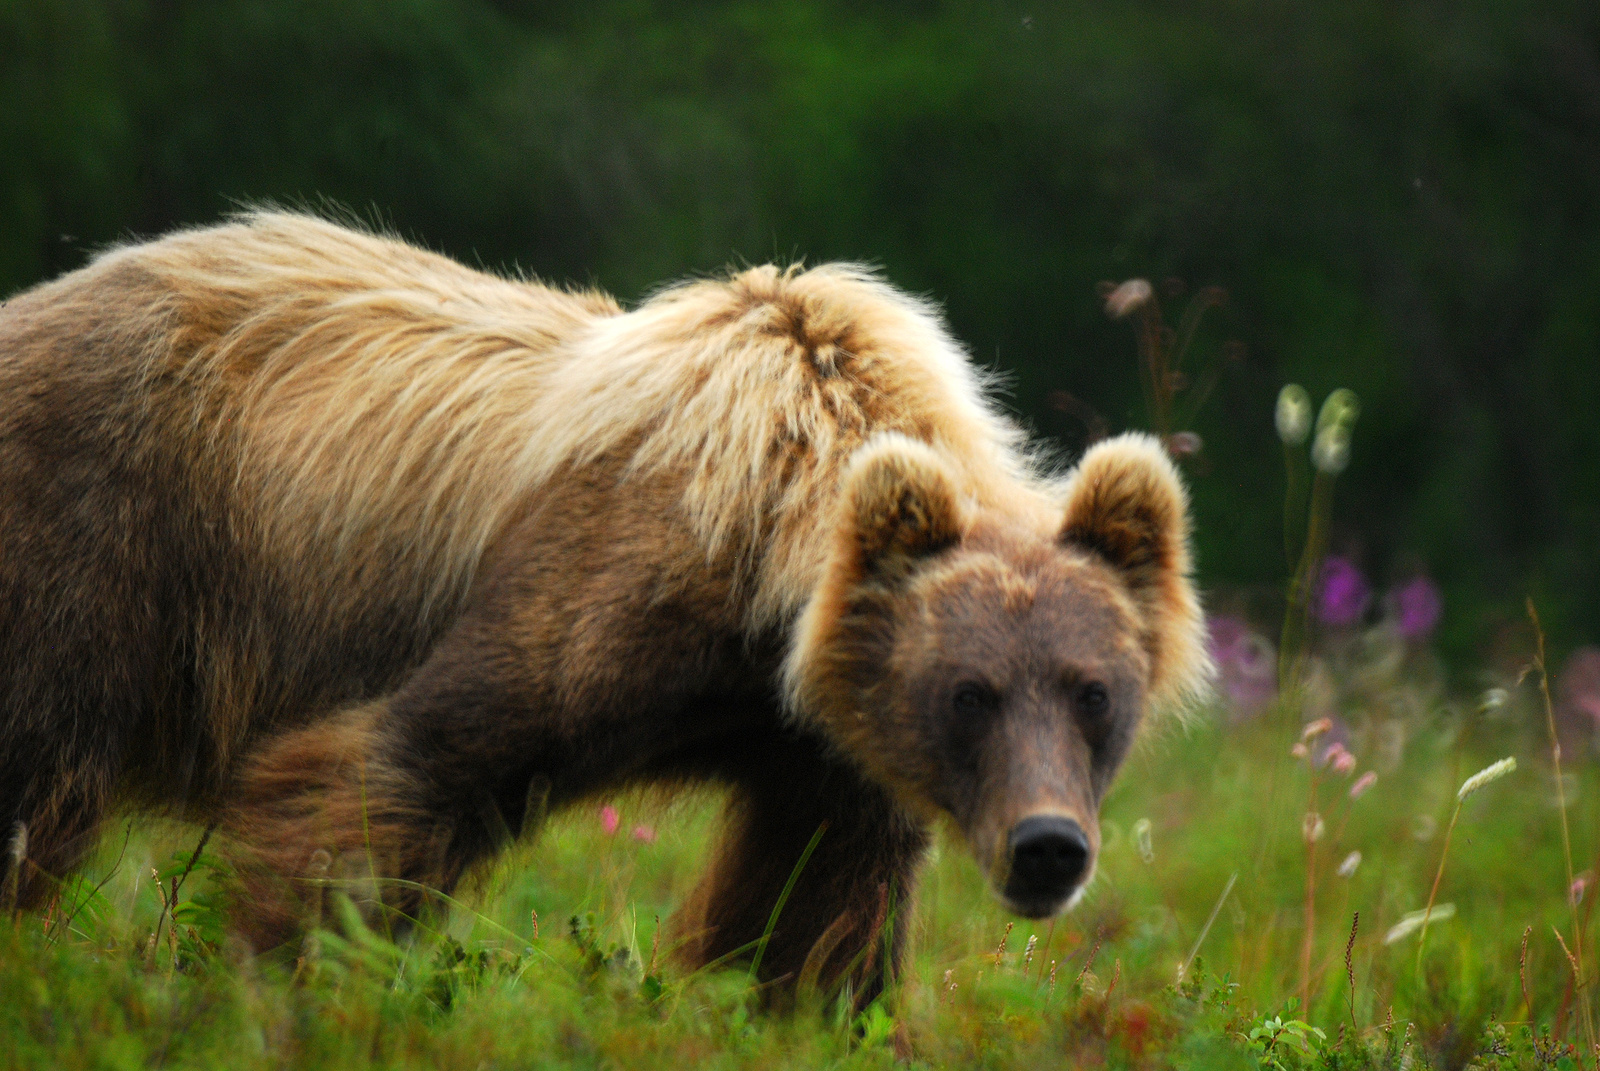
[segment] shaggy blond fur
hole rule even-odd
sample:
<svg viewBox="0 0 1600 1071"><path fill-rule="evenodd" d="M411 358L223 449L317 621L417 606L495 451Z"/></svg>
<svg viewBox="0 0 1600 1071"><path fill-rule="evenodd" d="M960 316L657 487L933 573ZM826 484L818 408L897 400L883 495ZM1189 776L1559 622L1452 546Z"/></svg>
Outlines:
<svg viewBox="0 0 1600 1071"><path fill-rule="evenodd" d="M928 307L852 265L749 269L728 279L681 284L624 314L610 298L492 277L413 247L302 215L261 211L228 228L190 232L108 254L101 267L129 257L171 289L199 338L151 358L150 375L175 375L204 384L194 420L239 443L239 493L259 510L263 541L288 559L313 560L337 575L375 559L355 549L374 541L388 544L433 613L455 608L506 515L564 466L580 466L630 443L636 479L685 478L683 504L712 559L731 552L740 562L752 629L796 613L815 584L840 471L871 434L892 431L926 441L950 457L978 500L1046 511L1057 496L1023 454L1021 434L984 398L978 375Z"/></svg>
<svg viewBox="0 0 1600 1071"><path fill-rule="evenodd" d="M429 616L458 610L484 553L510 513L564 466L580 466L631 443L633 479L685 478L683 504L712 561L730 553L739 564L742 600L753 632L798 614L818 585L842 474L872 437L898 434L937 452L975 509L997 509L1045 529L1058 527L1063 502L1117 467L1137 474L1183 525L1173 582L1188 580L1187 499L1173 466L1153 439L1126 437L1100 445L1066 483L1047 474L985 392L982 378L928 306L853 265L749 269L728 279L680 283L627 313L603 293L569 292L480 273L412 246L300 214L256 212L229 228L189 232L107 254L103 266L131 256L170 287L200 338L151 357L149 372L199 381L194 421L238 443L240 496L258 510L262 544L302 568L314 562L334 590L355 590L378 579L361 573L377 561L403 568ZM1165 652L1154 696L1164 708L1178 708L1205 685L1202 624L1193 592L1181 584L1167 604L1148 603ZM388 544L389 554L357 553L373 543Z"/></svg>

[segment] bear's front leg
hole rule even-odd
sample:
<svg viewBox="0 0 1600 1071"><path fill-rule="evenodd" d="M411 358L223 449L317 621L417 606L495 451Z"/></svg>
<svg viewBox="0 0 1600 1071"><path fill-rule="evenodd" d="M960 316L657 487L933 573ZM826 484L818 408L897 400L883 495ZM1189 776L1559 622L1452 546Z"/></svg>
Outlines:
<svg viewBox="0 0 1600 1071"><path fill-rule="evenodd" d="M924 825L892 800L887 791L826 752L824 743L802 734L778 731L759 739L730 741L718 776L734 786L721 839L699 887L674 919L681 962L692 969L719 962L755 963L758 976L787 997L801 989L832 995L850 986L856 1008L871 1002L895 975L908 926L916 876L929 842Z"/></svg>
<svg viewBox="0 0 1600 1071"><path fill-rule="evenodd" d="M451 850L455 832L448 819L420 804L415 775L389 758L382 702L345 711L269 741L245 761L222 825L235 875L233 923L258 951L277 947L330 918L330 896L347 895L371 925L390 932L404 928L426 905L428 889L450 889L465 863Z"/></svg>

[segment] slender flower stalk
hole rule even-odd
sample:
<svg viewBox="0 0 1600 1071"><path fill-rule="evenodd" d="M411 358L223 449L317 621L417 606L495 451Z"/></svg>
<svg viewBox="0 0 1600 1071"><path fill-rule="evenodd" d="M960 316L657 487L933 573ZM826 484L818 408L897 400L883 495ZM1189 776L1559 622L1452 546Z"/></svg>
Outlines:
<svg viewBox="0 0 1600 1071"><path fill-rule="evenodd" d="M1417 959L1417 969L1420 974L1429 920L1435 915L1434 906L1451 841L1452 834L1465 800L1491 783L1515 771L1518 766L1514 757L1508 757L1494 763L1466 779L1458 790L1456 807L1448 824L1439 862L1431 889L1427 905L1420 918L1420 931Z"/></svg>
<svg viewBox="0 0 1600 1071"><path fill-rule="evenodd" d="M1576 883L1573 869L1569 826L1561 762L1562 749L1555 725L1545 653L1545 638L1536 608L1530 596L1525 605L1536 634L1536 649L1533 665L1539 672L1541 693L1547 721L1559 807L1569 903L1572 909L1574 932L1574 986L1581 986L1584 951L1582 941L1582 923L1577 900L1572 891ZM1596 1053L1597 1071L1600 1071L1600 1044L1596 1040L1596 1029L1589 1000L1580 993L1580 1016L1590 1050Z"/></svg>
<svg viewBox="0 0 1600 1071"><path fill-rule="evenodd" d="M1318 415L1313 442L1312 458L1315 471L1312 483L1309 519L1300 559L1290 582L1280 650L1279 675L1280 692L1289 696L1299 692L1311 607L1311 592L1326 553L1334 481L1348 464L1353 428L1361 408L1354 392L1342 388L1329 395ZM1301 423L1289 416L1280 421L1280 437L1284 430L1300 433ZM1293 481L1296 454L1288 437L1284 437ZM1295 400L1285 404L1280 394L1280 409L1296 407ZM1290 541L1288 524L1286 520L1286 542Z"/></svg>

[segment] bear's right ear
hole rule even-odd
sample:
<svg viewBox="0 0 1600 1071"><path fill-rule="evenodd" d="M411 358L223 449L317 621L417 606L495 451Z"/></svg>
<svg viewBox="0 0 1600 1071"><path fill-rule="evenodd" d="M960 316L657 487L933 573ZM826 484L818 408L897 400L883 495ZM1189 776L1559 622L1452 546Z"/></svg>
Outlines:
<svg viewBox="0 0 1600 1071"><path fill-rule="evenodd" d="M908 576L920 561L959 542L965 525L944 462L926 445L898 436L882 436L857 452L844 479L843 545L840 549L846 583L877 582L892 585Z"/></svg>
<svg viewBox="0 0 1600 1071"><path fill-rule="evenodd" d="M841 640L841 633L875 617L858 618L855 610L862 595L893 595L926 559L958 543L966 530L966 518L946 463L926 445L898 435L881 435L856 451L844 476L828 554L820 576L799 619L784 671L789 706L807 716L837 717L854 724L847 715L857 709L852 682L862 673L870 645Z"/></svg>

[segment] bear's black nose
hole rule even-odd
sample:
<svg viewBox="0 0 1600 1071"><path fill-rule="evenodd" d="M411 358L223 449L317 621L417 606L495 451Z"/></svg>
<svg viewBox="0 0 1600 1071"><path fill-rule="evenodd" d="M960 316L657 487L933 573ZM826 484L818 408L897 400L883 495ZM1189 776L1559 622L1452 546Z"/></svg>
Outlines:
<svg viewBox="0 0 1600 1071"><path fill-rule="evenodd" d="M1089 858L1089 841L1083 830L1075 820L1058 816L1034 816L1020 821L1010 832L1011 870L1006 889L1007 896L1020 905L1036 905L1042 913L1053 910L1073 889L1083 875Z"/></svg>

